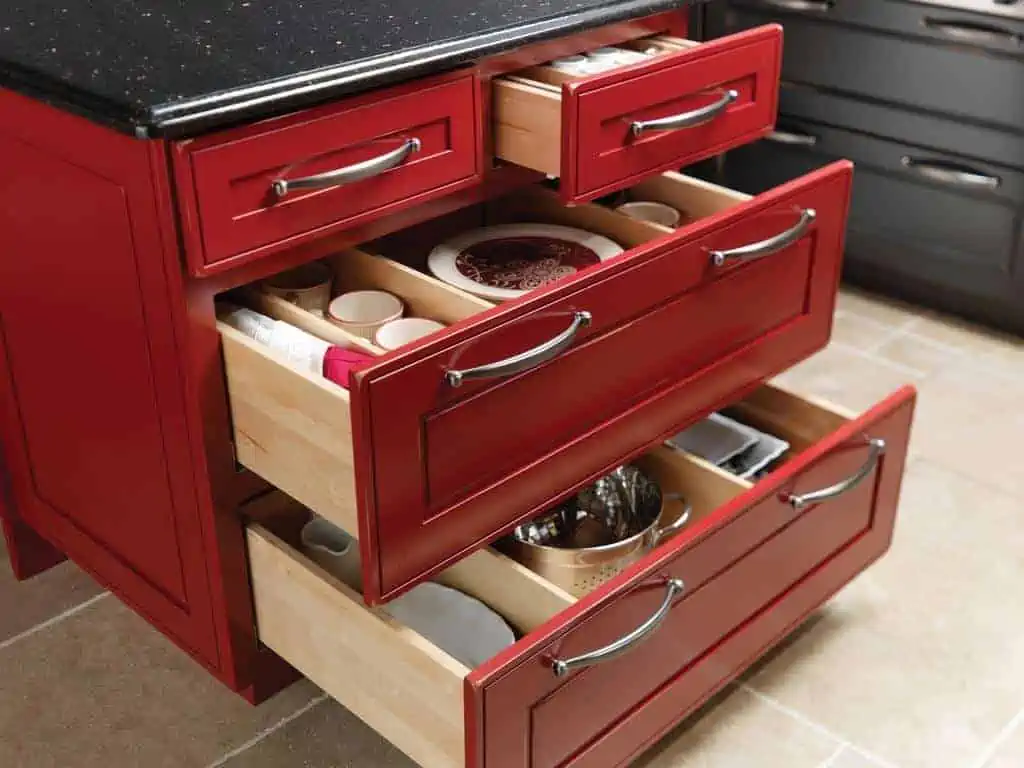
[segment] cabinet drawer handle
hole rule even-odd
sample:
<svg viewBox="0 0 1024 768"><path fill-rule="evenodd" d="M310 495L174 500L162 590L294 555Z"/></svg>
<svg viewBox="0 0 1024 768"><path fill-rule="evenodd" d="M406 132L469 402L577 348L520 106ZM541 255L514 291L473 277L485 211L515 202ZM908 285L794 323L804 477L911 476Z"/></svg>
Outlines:
<svg viewBox="0 0 1024 768"><path fill-rule="evenodd" d="M834 6L836 0L761 0L762 4L785 10L800 12L810 12L825 13L830 11Z"/></svg>
<svg viewBox="0 0 1024 768"><path fill-rule="evenodd" d="M908 156L902 156L901 163L904 167L924 177L941 183L974 188L991 189L996 189L1001 185L1002 181L1000 177L989 175L965 165L939 160L924 160Z"/></svg>
<svg viewBox="0 0 1024 768"><path fill-rule="evenodd" d="M593 320L589 311L575 311L572 322L566 330L553 338L535 347L500 361L464 370L452 369L445 372L445 379L452 388L460 387L465 380L496 377L512 375L532 368L555 357L571 345L579 330L589 326Z"/></svg>
<svg viewBox="0 0 1024 768"><path fill-rule="evenodd" d="M801 211L799 222L791 228L770 238L754 243L727 250L711 250L710 255L714 266L722 266L731 261L751 261L780 251L797 241L804 235L815 220L817 215L815 210L809 208Z"/></svg>
<svg viewBox="0 0 1024 768"><path fill-rule="evenodd" d="M1002 43L1007 42L1020 45L1024 37L1018 33L997 25L972 21L958 20L947 20L930 17L925 17L922 21L922 26L945 35L950 38L965 42L982 43Z"/></svg>
<svg viewBox="0 0 1024 768"><path fill-rule="evenodd" d="M674 578L667 580L664 600L655 613L632 631L606 646L573 658L551 660L552 669L556 677L563 677L574 669L591 666L612 660L622 655L638 645L653 634L668 616L674 598L685 590L685 583L680 579Z"/></svg>
<svg viewBox="0 0 1024 768"><path fill-rule="evenodd" d="M766 136L766 140L776 143L786 145L811 147L816 146L819 140L816 136L810 134L787 131L775 130Z"/></svg>
<svg viewBox="0 0 1024 768"><path fill-rule="evenodd" d="M640 137L645 131L658 130L674 130L698 126L708 122L722 115L732 103L738 99L739 95L736 90L728 90L719 100L707 106L691 111L667 117L645 121L635 121L631 123L631 132L634 137Z"/></svg>
<svg viewBox="0 0 1024 768"><path fill-rule="evenodd" d="M865 464L849 477L829 487L804 494L784 494L784 498L795 510L800 511L811 505L832 499L842 495L856 487L874 470L885 451L886 445L885 441L881 439L870 439L868 443L869 447L869 454Z"/></svg>
<svg viewBox="0 0 1024 768"><path fill-rule="evenodd" d="M286 179L277 179L272 182L272 190L278 198L284 198L292 189L313 189L344 185L372 177L398 166L407 160L409 156L421 149L423 143L417 138L411 138L404 141L400 148L367 160L317 175L290 180Z"/></svg>

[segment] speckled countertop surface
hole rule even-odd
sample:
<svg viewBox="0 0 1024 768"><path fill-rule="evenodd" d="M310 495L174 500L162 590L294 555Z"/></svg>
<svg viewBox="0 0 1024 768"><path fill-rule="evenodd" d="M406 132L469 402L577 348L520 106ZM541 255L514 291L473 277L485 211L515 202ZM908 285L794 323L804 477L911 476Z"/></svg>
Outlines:
<svg viewBox="0 0 1024 768"><path fill-rule="evenodd" d="M695 0L4 0L0 5L0 83L137 135L185 136L406 78L452 68L480 56L576 30L689 5Z"/></svg>

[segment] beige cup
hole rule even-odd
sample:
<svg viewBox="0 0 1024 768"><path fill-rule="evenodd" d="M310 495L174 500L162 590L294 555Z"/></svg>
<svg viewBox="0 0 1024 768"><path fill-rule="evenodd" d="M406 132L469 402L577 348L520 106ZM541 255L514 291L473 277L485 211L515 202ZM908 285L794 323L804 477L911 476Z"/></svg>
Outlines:
<svg viewBox="0 0 1024 768"><path fill-rule="evenodd" d="M616 211L635 219L667 227L674 228L678 226L681 218L680 212L674 208L666 204L650 201L638 201L626 203L617 207Z"/></svg>
<svg viewBox="0 0 1024 768"><path fill-rule="evenodd" d="M266 292L284 299L320 317L324 317L330 302L333 275L329 267L319 262L312 262L266 279L263 284Z"/></svg>
<svg viewBox="0 0 1024 768"><path fill-rule="evenodd" d="M344 293L331 301L328 310L328 320L345 330L368 340L373 341L378 330L386 323L401 318L405 306L397 296L384 291L372 290L362 290Z"/></svg>
<svg viewBox="0 0 1024 768"><path fill-rule="evenodd" d="M402 318L390 322L380 327L377 331L375 339L378 346L386 350L393 350L443 329L444 325L436 321L422 318Z"/></svg>

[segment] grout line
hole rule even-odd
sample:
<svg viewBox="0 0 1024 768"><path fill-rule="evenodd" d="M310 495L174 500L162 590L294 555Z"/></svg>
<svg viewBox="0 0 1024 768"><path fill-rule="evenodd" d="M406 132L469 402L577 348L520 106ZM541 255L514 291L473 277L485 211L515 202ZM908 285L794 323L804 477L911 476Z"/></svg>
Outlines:
<svg viewBox="0 0 1024 768"><path fill-rule="evenodd" d="M844 352L848 352L860 357L889 368L900 373L917 377L927 377L928 373L919 369L899 363L885 358L879 357L865 350L838 340L832 340L828 346L835 347Z"/></svg>
<svg viewBox="0 0 1024 768"><path fill-rule="evenodd" d="M848 739L836 733L827 727L813 720L797 710L786 705L745 683L740 683L739 687L755 697L765 704L838 743L843 747L853 751L876 764L881 768L897 768L897 766L866 750L856 745ZM830 759L835 759L835 755Z"/></svg>
<svg viewBox="0 0 1024 768"><path fill-rule="evenodd" d="M101 600L109 596L111 592L103 592L83 602L20 633L0 642L0 652L25 639L51 627L72 616L86 609Z"/></svg>
<svg viewBox="0 0 1024 768"><path fill-rule="evenodd" d="M845 743L841 743L837 748L818 768L833 768L840 756L842 756L847 750L847 746Z"/></svg>
<svg viewBox="0 0 1024 768"><path fill-rule="evenodd" d="M235 757L247 751L274 733L326 701L329 697L327 693L323 693L308 702L297 710L286 716L270 726L257 732L256 735L242 744L226 753L216 760L209 764L206 768L219 768Z"/></svg>
<svg viewBox="0 0 1024 768"><path fill-rule="evenodd" d="M1002 745L1006 742L1016 729L1024 723L1024 709L1022 709L1002 728L993 740L970 765L970 768L983 768L991 759Z"/></svg>

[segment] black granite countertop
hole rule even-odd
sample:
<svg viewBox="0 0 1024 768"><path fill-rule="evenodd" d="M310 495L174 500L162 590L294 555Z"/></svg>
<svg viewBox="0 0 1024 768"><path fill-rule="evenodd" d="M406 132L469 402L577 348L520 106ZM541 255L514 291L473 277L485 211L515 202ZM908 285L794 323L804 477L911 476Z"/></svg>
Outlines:
<svg viewBox="0 0 1024 768"><path fill-rule="evenodd" d="M689 5L693 0L4 0L0 5L0 83L140 136L186 136L419 75L451 69L480 56L573 31Z"/></svg>

